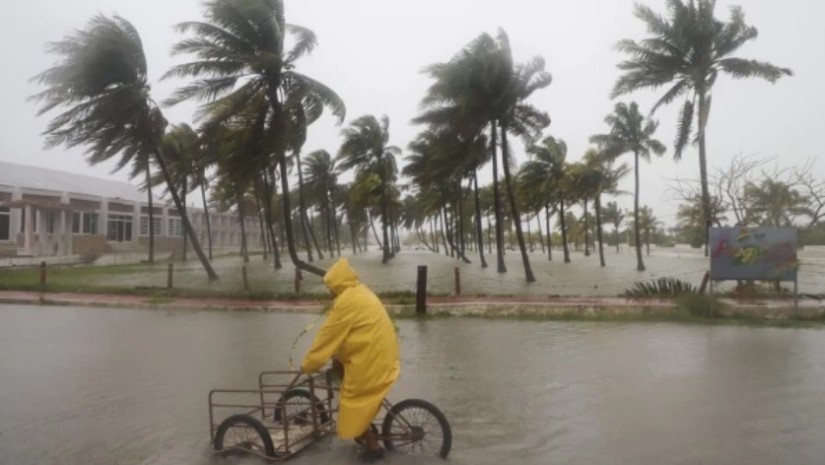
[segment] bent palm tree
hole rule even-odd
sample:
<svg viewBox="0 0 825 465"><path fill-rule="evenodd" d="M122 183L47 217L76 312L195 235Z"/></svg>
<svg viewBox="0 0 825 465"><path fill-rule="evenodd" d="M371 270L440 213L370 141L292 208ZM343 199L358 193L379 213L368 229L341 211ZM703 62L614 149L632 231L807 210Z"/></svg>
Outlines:
<svg viewBox="0 0 825 465"><path fill-rule="evenodd" d="M302 99L288 99L292 95L311 95L316 104L328 107L341 122L345 115L345 106L337 94L321 83L295 70L298 60L312 51L318 42L312 30L286 23L283 0L209 0L204 2L205 22L185 22L177 26L179 33L193 32L195 37L182 40L173 49L174 54L192 54L197 60L173 67L166 76L198 78L194 82L179 89L167 103L173 104L190 99L212 102L207 108L218 112L210 117L217 120L237 114L263 97L271 110L268 123L279 137L275 145L275 161L279 167L284 209L284 226L290 258L297 268L321 276L325 271L299 259L290 214L292 210L289 192L287 151L289 144L288 104ZM286 47L287 37L295 38L291 48Z"/></svg>
<svg viewBox="0 0 825 465"><path fill-rule="evenodd" d="M383 254L382 263L386 263L395 255L392 251L389 239L390 216L390 184L397 172L395 157L401 154L401 150L397 147L388 145L389 141L389 120L385 115L380 122L373 115L365 115L352 122L349 127L344 129L342 133L344 140L337 157L341 170L355 169L360 172L370 171L376 173L380 182L381 210L383 237Z"/></svg>
<svg viewBox="0 0 825 465"><path fill-rule="evenodd" d="M616 83L612 95L616 97L643 89L657 89L662 86L673 84L654 106L652 112L687 94L679 120L674 157L679 160L691 137L694 119L698 120L694 142L698 142L702 198L705 221L705 243L712 221L711 200L708 186L706 132L711 104L711 93L718 76L724 74L739 79L759 77L773 83L782 77L792 75L792 71L764 62L731 56L745 44L758 38L757 28L747 25L742 7L731 7L729 22L718 20L714 15L716 0L668 0L668 19L663 18L647 6L637 4L635 15L647 25L651 36L643 41L623 40L617 44L617 49L631 57L618 65L624 73Z"/></svg>
<svg viewBox="0 0 825 465"><path fill-rule="evenodd" d="M634 102L629 105L618 103L615 107L614 112L605 118L605 122L610 126L611 130L609 134L591 136L591 142L598 144L612 159L626 153L632 153L634 157L635 185L634 212L634 222L636 239L637 271L645 271L640 244L639 215L640 184L639 163L640 158L650 162L651 153L661 157L666 151L665 146L653 137L659 124L649 119L647 121L639 112L638 105Z"/></svg>
<svg viewBox="0 0 825 465"><path fill-rule="evenodd" d="M51 120L44 133L47 147L63 145L68 147L85 146L89 162L93 164L119 156L117 169L124 167L141 153L153 153L180 216L187 234L210 280L218 280L217 275L205 255L193 230L178 192L178 186L173 182L165 159L159 150L167 122L150 95L147 64L139 33L129 21L117 16L111 18L101 15L93 18L85 28L51 45L49 51L59 56L61 61L33 79L48 88L31 98L43 103L38 114L44 114L62 106L62 111Z"/></svg>

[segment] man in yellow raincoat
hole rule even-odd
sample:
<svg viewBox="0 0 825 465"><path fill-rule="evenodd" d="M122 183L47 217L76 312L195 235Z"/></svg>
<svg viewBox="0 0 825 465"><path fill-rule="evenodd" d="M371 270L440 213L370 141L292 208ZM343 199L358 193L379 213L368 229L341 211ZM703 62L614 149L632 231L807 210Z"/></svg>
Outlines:
<svg viewBox="0 0 825 465"><path fill-rule="evenodd" d="M369 427L380 409L381 404L400 374L399 353L395 328L384 306L373 292L359 281L355 272L349 265L347 260L342 258L328 270L323 279L325 284L335 296L335 300L301 366L301 370L306 374L318 371L333 358L343 364L345 375L341 386L337 432L341 439L363 438L367 446L367 457L378 458L384 455L376 436Z"/></svg>

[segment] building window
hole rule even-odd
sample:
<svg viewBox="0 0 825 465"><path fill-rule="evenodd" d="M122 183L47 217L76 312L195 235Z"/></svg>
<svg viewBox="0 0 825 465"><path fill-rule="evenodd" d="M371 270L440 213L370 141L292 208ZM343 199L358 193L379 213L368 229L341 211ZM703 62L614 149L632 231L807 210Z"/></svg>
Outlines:
<svg viewBox="0 0 825 465"><path fill-rule="evenodd" d="M107 240L117 242L132 242L132 216L122 215L109 215L107 226Z"/></svg>
<svg viewBox="0 0 825 465"><path fill-rule="evenodd" d="M94 213L74 212L72 218L72 233L76 235L85 235L89 234L93 235L98 233L98 214Z"/></svg>
<svg viewBox="0 0 825 465"><path fill-rule="evenodd" d="M0 207L0 241L6 241L10 240L10 209L7 207Z"/></svg>
<svg viewBox="0 0 825 465"><path fill-rule="evenodd" d="M56 229L57 218L57 214L54 212L44 212L45 225L47 234L54 234Z"/></svg>
<svg viewBox="0 0 825 465"><path fill-rule="evenodd" d="M183 234L182 226L182 222L180 218L169 218L168 223L168 235L172 237L177 236L182 236Z"/></svg>
<svg viewBox="0 0 825 465"><path fill-rule="evenodd" d="M142 216L140 224L140 236L149 236L149 216ZM155 236L161 236L161 231L162 219L156 216L153 219L153 232Z"/></svg>

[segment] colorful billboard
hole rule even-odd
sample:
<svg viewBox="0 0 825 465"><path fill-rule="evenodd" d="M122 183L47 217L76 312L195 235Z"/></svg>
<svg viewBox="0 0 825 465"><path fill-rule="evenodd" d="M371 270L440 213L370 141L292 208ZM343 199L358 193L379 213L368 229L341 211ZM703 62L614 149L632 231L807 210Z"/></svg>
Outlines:
<svg viewBox="0 0 825 465"><path fill-rule="evenodd" d="M737 280L796 281L798 268L797 251L797 231L792 228L778 228L760 227L756 228L738 227L710 229L711 272L711 280Z"/></svg>

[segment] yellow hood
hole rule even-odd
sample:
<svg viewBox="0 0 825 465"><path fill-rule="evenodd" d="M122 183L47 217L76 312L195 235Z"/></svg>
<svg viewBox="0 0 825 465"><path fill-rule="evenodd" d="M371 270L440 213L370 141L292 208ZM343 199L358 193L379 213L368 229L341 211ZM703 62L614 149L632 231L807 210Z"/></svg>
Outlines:
<svg viewBox="0 0 825 465"><path fill-rule="evenodd" d="M347 259L341 258L328 270L323 279L324 285L337 296L347 289L358 285L359 281L356 273L349 265Z"/></svg>

